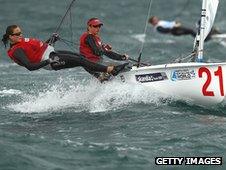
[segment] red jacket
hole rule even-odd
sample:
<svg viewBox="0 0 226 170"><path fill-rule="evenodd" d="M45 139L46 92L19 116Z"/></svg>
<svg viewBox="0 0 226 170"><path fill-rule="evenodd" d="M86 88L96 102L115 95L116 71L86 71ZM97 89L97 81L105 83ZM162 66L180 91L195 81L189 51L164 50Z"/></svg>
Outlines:
<svg viewBox="0 0 226 170"><path fill-rule="evenodd" d="M88 32L84 32L80 38L80 54L81 54L87 58L89 60L93 62L97 62L102 58L99 56L94 54L91 48L87 45L85 41L87 36L90 34ZM96 42L97 47L100 47L101 49L102 43L100 37L96 36L94 36L95 44Z"/></svg>
<svg viewBox="0 0 226 170"><path fill-rule="evenodd" d="M28 59L31 63L39 63L41 61L42 57L43 54L48 46L48 44L41 41L37 39L29 38L22 38L22 41L12 46L8 51L8 55L10 58L16 62L17 62L13 55L16 49L20 48L23 49Z"/></svg>

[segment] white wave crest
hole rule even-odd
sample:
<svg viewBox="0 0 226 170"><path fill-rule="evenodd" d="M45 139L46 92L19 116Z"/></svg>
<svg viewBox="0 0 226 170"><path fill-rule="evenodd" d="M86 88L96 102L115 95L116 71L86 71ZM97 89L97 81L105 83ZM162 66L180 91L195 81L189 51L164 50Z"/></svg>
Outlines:
<svg viewBox="0 0 226 170"><path fill-rule="evenodd" d="M74 81L67 82L66 84L61 82L51 86L50 88L40 92L36 95L22 95L23 101L18 103L14 103L8 106L7 107L11 110L18 112L27 113L38 112L48 112L62 110L70 108L73 108L73 111L104 112L102 111L115 110L125 108L129 105L139 103L151 103L158 104L160 96L155 92L149 90L145 87L138 85L129 84L118 82L109 82L105 84L101 84L95 80L91 79L91 80L82 82Z"/></svg>
<svg viewBox="0 0 226 170"><path fill-rule="evenodd" d="M136 35L132 35L131 37L139 41L144 43L145 41L145 39L146 35L144 34L134 34Z"/></svg>
<svg viewBox="0 0 226 170"><path fill-rule="evenodd" d="M2 97L7 96L18 95L22 94L22 91L14 89L3 89L5 90L0 90L0 96Z"/></svg>

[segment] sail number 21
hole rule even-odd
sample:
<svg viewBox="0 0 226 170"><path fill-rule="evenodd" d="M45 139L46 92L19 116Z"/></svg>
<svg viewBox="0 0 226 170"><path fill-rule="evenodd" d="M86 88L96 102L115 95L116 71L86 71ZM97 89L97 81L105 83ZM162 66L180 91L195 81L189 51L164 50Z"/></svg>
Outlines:
<svg viewBox="0 0 226 170"><path fill-rule="evenodd" d="M212 78L211 73L209 69L205 67L201 67L200 69L199 67L198 74L201 79L204 73L205 75L206 73L207 77L206 82L204 84L202 88L202 92L204 96L214 96L214 91L208 90L208 88L211 82ZM217 71L214 72L214 76L215 76L219 78L219 82L220 92L221 96L224 96L223 78L222 73L222 67L220 66L219 65Z"/></svg>

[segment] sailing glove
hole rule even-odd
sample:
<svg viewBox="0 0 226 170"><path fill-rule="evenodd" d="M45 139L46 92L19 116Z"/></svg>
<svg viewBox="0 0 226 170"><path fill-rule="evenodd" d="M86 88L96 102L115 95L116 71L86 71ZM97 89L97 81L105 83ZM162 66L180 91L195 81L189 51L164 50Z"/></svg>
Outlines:
<svg viewBox="0 0 226 170"><path fill-rule="evenodd" d="M128 60L129 59L129 55L125 54L123 55L122 56L122 60Z"/></svg>

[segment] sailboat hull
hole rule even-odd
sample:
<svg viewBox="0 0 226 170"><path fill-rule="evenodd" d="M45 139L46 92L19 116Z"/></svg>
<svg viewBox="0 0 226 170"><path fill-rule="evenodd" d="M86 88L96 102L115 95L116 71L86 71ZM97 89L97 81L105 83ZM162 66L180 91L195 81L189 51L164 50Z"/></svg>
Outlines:
<svg viewBox="0 0 226 170"><path fill-rule="evenodd" d="M148 89L155 91L174 97L181 99L188 100L195 104L202 105L213 105L221 103L225 99L226 79L226 63L175 63L173 64L158 65L152 66L138 67L133 67L130 71L119 74L116 79L123 82L128 83L132 83L142 85L148 87Z"/></svg>

